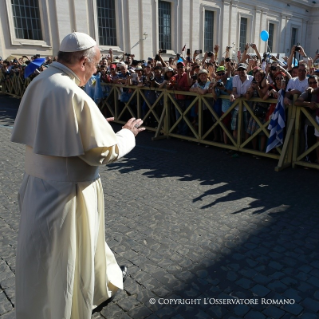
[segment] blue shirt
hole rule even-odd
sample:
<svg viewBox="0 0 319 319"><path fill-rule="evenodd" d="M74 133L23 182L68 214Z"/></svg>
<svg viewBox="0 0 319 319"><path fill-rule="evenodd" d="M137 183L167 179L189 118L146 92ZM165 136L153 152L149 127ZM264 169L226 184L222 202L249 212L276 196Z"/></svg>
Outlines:
<svg viewBox="0 0 319 319"><path fill-rule="evenodd" d="M221 99L222 101L222 112L225 113L230 107L232 103L229 99ZM225 84L225 89L228 90L232 91L233 87L232 76L231 78L227 78L227 80ZM216 91L217 96L222 95L229 95L229 93L227 91L221 90L217 88L215 88L215 93Z"/></svg>

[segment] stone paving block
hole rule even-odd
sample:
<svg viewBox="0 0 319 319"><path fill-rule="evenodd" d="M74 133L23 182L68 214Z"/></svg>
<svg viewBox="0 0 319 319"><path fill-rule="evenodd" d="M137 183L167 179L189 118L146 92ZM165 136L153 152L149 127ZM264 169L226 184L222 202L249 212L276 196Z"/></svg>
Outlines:
<svg viewBox="0 0 319 319"><path fill-rule="evenodd" d="M277 281L272 282L267 285L268 288L275 291L280 293L286 290L287 288L286 284L285 286L281 281L275 280Z"/></svg>
<svg viewBox="0 0 319 319"><path fill-rule="evenodd" d="M265 285L266 284L270 282L272 280L266 276L259 273L257 273L252 279L257 283Z"/></svg>
<svg viewBox="0 0 319 319"><path fill-rule="evenodd" d="M275 272L269 276L269 278L274 279L279 279L285 276L285 273L277 271Z"/></svg>
<svg viewBox="0 0 319 319"><path fill-rule="evenodd" d="M4 293L0 289L0 316L4 315L4 314L12 311L13 309L12 305L8 300Z"/></svg>
<svg viewBox="0 0 319 319"><path fill-rule="evenodd" d="M310 278L306 281L308 282L312 285L318 288L319 288L319 278L312 276L313 277L308 277Z"/></svg>
<svg viewBox="0 0 319 319"><path fill-rule="evenodd" d="M211 306L207 311L207 312L211 317L212 318L224 318L225 314L226 316L227 311L225 307L218 305L213 305L215 306Z"/></svg>
<svg viewBox="0 0 319 319"><path fill-rule="evenodd" d="M319 261L317 260L316 260L312 262L311 261L310 265L318 269L319 269Z"/></svg>
<svg viewBox="0 0 319 319"><path fill-rule="evenodd" d="M286 297L290 299L294 299L296 303L300 303L300 302L302 299L300 295L300 292L297 290L291 288L287 290L282 294Z"/></svg>
<svg viewBox="0 0 319 319"><path fill-rule="evenodd" d="M144 306L138 306L128 312L128 315L134 319L142 319L146 318L152 314L150 313L152 313L150 309Z"/></svg>
<svg viewBox="0 0 319 319"><path fill-rule="evenodd" d="M309 310L315 312L319 312L319 301L317 301L311 298L307 298L303 300L302 304L305 309L309 311Z"/></svg>
<svg viewBox="0 0 319 319"><path fill-rule="evenodd" d="M318 290L313 294L315 295L313 295L315 299L319 300L319 290Z"/></svg>
<svg viewBox="0 0 319 319"><path fill-rule="evenodd" d="M227 272L227 280L231 281L235 281L238 277L238 276L234 271L231 271Z"/></svg>
<svg viewBox="0 0 319 319"><path fill-rule="evenodd" d="M112 303L109 304L101 310L101 315L102 315L106 318L115 318L120 317L123 311L122 310L118 305L112 302Z"/></svg>
<svg viewBox="0 0 319 319"><path fill-rule="evenodd" d="M156 311L155 314L160 318L170 318L175 314L176 310L177 309L172 306L167 306L163 307Z"/></svg>
<svg viewBox="0 0 319 319"><path fill-rule="evenodd" d="M302 319L318 319L318 314L314 313L309 313L303 312L302 315Z"/></svg>
<svg viewBox="0 0 319 319"><path fill-rule="evenodd" d="M94 313L91 318L94 319L104 319L104 317L99 313Z"/></svg>
<svg viewBox="0 0 319 319"><path fill-rule="evenodd" d="M298 287L296 288L299 290L303 292L305 292L313 290L314 288L313 286L305 282L301 281Z"/></svg>
<svg viewBox="0 0 319 319"><path fill-rule="evenodd" d="M284 310L296 316L297 316L303 311L303 307L301 305L297 304L291 304L289 305L285 305L281 308Z"/></svg>
<svg viewBox="0 0 319 319"><path fill-rule="evenodd" d="M258 262L254 261L256 260L249 259L244 260L246 261L246 262L249 266L250 267L252 268L258 265Z"/></svg>
<svg viewBox="0 0 319 319"><path fill-rule="evenodd" d="M185 270L187 271L183 271L179 273L176 273L175 277L185 282L186 282L192 278L193 276L194 278L194 274L189 271Z"/></svg>
<svg viewBox="0 0 319 319"><path fill-rule="evenodd" d="M250 310L245 316L244 318L247 319L265 319L266 317L266 316L259 312L253 311L255 310Z"/></svg>
<svg viewBox="0 0 319 319"><path fill-rule="evenodd" d="M273 261L269 263L269 266L277 270L281 270L283 267L283 265L277 262Z"/></svg>
<svg viewBox="0 0 319 319"><path fill-rule="evenodd" d="M245 289L248 289L252 287L253 283L251 280L244 278L239 279L237 282L236 280L236 284L240 286Z"/></svg>
<svg viewBox="0 0 319 319"><path fill-rule="evenodd" d="M1 319L16 319L16 315L15 310L8 312L1 316Z"/></svg>
<svg viewBox="0 0 319 319"><path fill-rule="evenodd" d="M279 319L286 313L278 307L272 305L268 307L262 312L265 314L265 315L271 318L275 319Z"/></svg>
<svg viewBox="0 0 319 319"><path fill-rule="evenodd" d="M134 296L128 296L124 298L123 298L116 303L123 309L128 312L129 311L138 305L142 305L141 304Z"/></svg>
<svg viewBox="0 0 319 319"><path fill-rule="evenodd" d="M240 317L242 317L252 309L249 306L245 305L241 304L243 305L236 305L233 309L234 314Z"/></svg>
<svg viewBox="0 0 319 319"><path fill-rule="evenodd" d="M15 285L15 278L12 273L13 272L8 272L8 276L10 276L9 278L7 277L6 279L2 280L0 280L0 285L2 289L11 288L9 287L14 287Z"/></svg>
<svg viewBox="0 0 319 319"><path fill-rule="evenodd" d="M269 289L264 286L260 285L255 285L251 290L253 293L260 297L265 297L270 291Z"/></svg>
<svg viewBox="0 0 319 319"><path fill-rule="evenodd" d="M300 279L298 280L307 281L309 277L309 276L308 274L301 272L299 272L296 276L296 278Z"/></svg>
<svg viewBox="0 0 319 319"><path fill-rule="evenodd" d="M310 274L318 278L319 278L319 269L314 269L310 271Z"/></svg>
<svg viewBox="0 0 319 319"><path fill-rule="evenodd" d="M299 283L299 281L291 277L284 277L283 279L282 277L280 281L282 282L288 286L297 286Z"/></svg>

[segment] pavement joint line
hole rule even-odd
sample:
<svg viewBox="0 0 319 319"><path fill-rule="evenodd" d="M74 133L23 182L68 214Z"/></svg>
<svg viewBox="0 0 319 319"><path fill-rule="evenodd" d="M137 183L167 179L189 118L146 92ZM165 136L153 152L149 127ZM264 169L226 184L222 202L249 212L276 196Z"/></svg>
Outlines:
<svg viewBox="0 0 319 319"><path fill-rule="evenodd" d="M0 124L0 127L9 128L9 129L13 129L13 126L3 125Z"/></svg>

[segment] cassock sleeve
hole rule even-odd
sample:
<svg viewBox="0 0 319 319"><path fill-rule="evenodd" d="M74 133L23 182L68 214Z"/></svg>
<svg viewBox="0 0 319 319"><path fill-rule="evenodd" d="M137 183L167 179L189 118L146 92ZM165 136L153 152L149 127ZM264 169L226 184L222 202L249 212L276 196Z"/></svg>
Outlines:
<svg viewBox="0 0 319 319"><path fill-rule="evenodd" d="M83 155L79 156L83 161L92 166L107 165L105 164L111 163L124 156L132 150L135 146L135 136L129 129L123 129L116 133L117 139L117 144L113 146L107 147L100 147L94 148L88 151Z"/></svg>

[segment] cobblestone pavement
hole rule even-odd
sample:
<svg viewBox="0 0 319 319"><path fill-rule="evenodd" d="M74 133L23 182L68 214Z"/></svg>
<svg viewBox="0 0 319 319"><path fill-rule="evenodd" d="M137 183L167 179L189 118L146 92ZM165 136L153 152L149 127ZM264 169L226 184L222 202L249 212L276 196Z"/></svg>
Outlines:
<svg viewBox="0 0 319 319"><path fill-rule="evenodd" d="M240 318L251 319L274 318L319 318L319 260L318 255L319 227L319 216L316 199L318 195L318 171L300 168L288 169L278 173L274 171L276 161L267 159L256 160L248 154L233 158L220 149L203 147L193 143L170 140L151 141L152 133L145 132L137 138L137 147L119 162L100 169L105 194L106 210L106 240L114 252L119 263L129 265L129 276L125 284L125 290L118 293L113 301L92 318L154 319L161 318L185 319ZM23 146L9 142L11 132L10 125L14 116L2 111L5 100L16 106L9 98L0 97L0 181L0 319L14 318L15 293L14 288L15 254L19 217L17 201L17 193L23 174Z"/></svg>

